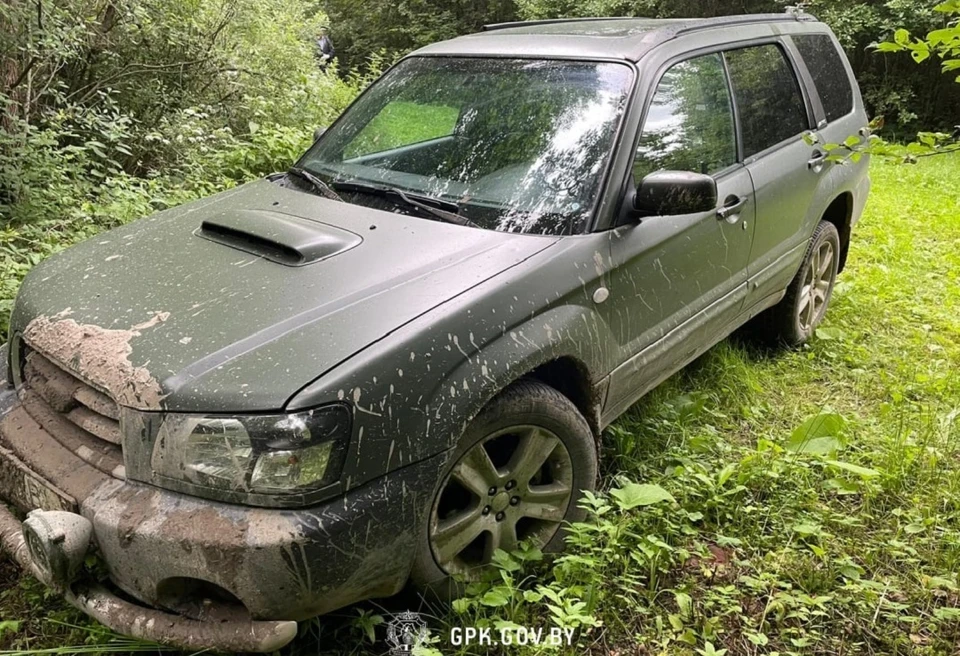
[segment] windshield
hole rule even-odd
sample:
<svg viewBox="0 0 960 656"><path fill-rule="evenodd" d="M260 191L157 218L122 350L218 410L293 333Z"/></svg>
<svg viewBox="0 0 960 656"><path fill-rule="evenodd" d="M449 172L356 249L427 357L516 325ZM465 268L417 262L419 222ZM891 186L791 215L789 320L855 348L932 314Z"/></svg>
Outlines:
<svg viewBox="0 0 960 656"><path fill-rule="evenodd" d="M632 80L632 69L615 63L424 57L402 61L363 95L301 160L302 166L334 186L348 182L394 188L426 200L435 199L478 226L501 231L559 235L581 232L589 222ZM345 201L383 207L384 198L355 190L341 193Z"/></svg>

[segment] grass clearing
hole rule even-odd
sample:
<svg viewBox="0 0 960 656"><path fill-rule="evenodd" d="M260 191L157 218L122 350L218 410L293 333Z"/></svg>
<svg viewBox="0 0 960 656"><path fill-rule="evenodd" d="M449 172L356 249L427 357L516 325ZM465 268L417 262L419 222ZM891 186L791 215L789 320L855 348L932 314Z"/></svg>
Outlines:
<svg viewBox="0 0 960 656"><path fill-rule="evenodd" d="M873 165L873 191L826 321L811 346L792 352L763 351L736 337L724 342L649 395L604 434L605 492L589 501L596 521L575 527L567 555L548 563L534 552L501 558L499 572L449 612L432 608L433 648L442 654L539 653L544 647L454 647L447 632L451 626L559 626L579 629L571 653L672 654L955 654L960 634L960 375L960 156L930 158L915 166ZM0 562L0 649L33 650L74 643L92 651L111 640L41 587ZM384 653L384 611L370 603L306 624L291 653Z"/></svg>

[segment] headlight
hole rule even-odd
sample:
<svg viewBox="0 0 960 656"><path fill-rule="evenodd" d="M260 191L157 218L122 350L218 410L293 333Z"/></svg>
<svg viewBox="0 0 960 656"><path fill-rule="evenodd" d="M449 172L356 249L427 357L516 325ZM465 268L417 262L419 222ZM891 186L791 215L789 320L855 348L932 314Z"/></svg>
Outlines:
<svg viewBox="0 0 960 656"><path fill-rule="evenodd" d="M350 411L345 405L336 404L296 414L236 416L208 416L169 414L164 417L153 447L151 466L153 475L202 487L249 494L282 495L301 494L333 484L339 477L350 433Z"/></svg>

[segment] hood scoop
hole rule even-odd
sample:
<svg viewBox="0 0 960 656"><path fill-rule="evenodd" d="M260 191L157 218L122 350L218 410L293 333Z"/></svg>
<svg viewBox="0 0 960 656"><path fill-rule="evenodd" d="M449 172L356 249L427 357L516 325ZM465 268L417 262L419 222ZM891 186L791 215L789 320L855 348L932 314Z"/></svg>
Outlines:
<svg viewBox="0 0 960 656"><path fill-rule="evenodd" d="M214 215L203 221L195 235L263 258L286 266L297 267L314 263L346 251L360 244L363 240L359 235L330 225L276 212L256 210L239 210Z"/></svg>

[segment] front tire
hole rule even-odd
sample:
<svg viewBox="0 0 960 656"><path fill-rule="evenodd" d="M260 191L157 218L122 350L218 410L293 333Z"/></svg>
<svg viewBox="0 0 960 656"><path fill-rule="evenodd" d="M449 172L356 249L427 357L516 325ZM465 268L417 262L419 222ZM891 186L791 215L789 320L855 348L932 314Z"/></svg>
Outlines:
<svg viewBox="0 0 960 656"><path fill-rule="evenodd" d="M841 251L838 231L832 223L821 221L814 232L800 268L782 300L776 305L757 317L756 332L764 341L777 342L792 347L800 346L810 339L825 316L836 280Z"/></svg>
<svg viewBox="0 0 960 656"><path fill-rule="evenodd" d="M595 490L597 475L597 455L594 436L585 419L569 399L551 387L537 381L520 381L507 388L490 402L469 425L434 495L411 574L411 582L419 591L446 601L461 595L462 582L477 579L490 564L494 550L513 551L524 540L545 551L557 551L563 547L563 523L583 520L585 513L577 504L583 490Z"/></svg>

